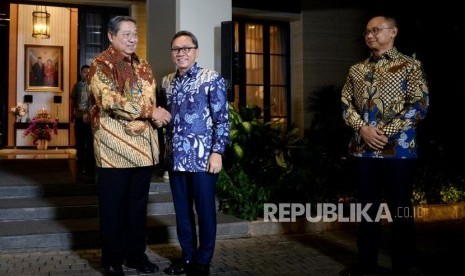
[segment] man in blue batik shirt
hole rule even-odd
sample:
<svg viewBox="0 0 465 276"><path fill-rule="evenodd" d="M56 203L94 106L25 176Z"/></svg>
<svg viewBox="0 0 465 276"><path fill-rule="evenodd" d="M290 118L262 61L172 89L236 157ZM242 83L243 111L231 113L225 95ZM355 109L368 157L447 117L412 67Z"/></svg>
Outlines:
<svg viewBox="0 0 465 276"><path fill-rule="evenodd" d="M229 141L229 117L226 90L224 80L217 72L199 67L196 62L199 51L197 38L189 31L180 31L174 35L171 41L171 52L173 61L177 68L176 72L165 76L162 81L162 93L166 95L167 107L172 116L172 120L167 126L165 155L176 214L178 239L182 250L182 262L173 264L164 270L166 274L175 275L183 274L200 276L209 274L210 266L214 251L216 238L216 219L215 188L219 173L222 168L222 156ZM198 218L199 240L198 242L193 207L194 203ZM162 126L160 122L154 121L157 125Z"/></svg>

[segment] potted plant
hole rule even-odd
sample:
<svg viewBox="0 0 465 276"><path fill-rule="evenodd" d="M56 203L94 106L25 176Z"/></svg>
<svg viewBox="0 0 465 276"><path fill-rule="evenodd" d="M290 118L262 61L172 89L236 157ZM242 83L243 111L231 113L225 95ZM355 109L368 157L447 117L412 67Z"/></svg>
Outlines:
<svg viewBox="0 0 465 276"><path fill-rule="evenodd" d="M10 107L10 112L12 112L16 117L16 122L21 122L24 115L25 117L26 113L26 110L23 105L22 103L17 103L17 105L11 108Z"/></svg>
<svg viewBox="0 0 465 276"><path fill-rule="evenodd" d="M47 149L48 143L52 138L51 134L58 134L57 126L57 122L55 119L51 119L48 111L42 108L35 117L31 120L30 124L23 134L26 136L30 136L32 139L34 145L39 149Z"/></svg>

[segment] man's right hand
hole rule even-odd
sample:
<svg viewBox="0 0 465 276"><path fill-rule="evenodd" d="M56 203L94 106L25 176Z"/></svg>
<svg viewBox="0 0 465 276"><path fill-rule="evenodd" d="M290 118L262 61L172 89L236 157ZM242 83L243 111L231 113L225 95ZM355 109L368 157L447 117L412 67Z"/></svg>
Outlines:
<svg viewBox="0 0 465 276"><path fill-rule="evenodd" d="M171 119L171 115L166 109L161 107L158 107L153 109L152 116L151 116L153 121L154 121L157 126L157 127L161 124L162 126L167 124L169 123Z"/></svg>
<svg viewBox="0 0 465 276"><path fill-rule="evenodd" d="M375 150L382 150L387 143L389 138L385 135L384 131L375 127L364 125L359 130L359 132L362 138L367 145L371 148Z"/></svg>

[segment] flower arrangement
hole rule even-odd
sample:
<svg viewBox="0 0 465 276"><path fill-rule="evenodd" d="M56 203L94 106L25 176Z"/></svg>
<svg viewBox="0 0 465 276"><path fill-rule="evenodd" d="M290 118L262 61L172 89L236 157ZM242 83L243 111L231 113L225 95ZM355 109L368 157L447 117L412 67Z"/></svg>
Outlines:
<svg viewBox="0 0 465 276"><path fill-rule="evenodd" d="M12 112L16 117L18 122L21 122L21 118L26 115L26 109L23 105L22 103L17 103L17 105L11 108L10 107L10 112Z"/></svg>
<svg viewBox="0 0 465 276"><path fill-rule="evenodd" d="M42 108L38 113L31 121L30 126L24 131L24 136L31 136L33 141L34 145L37 145L37 140L45 140L49 141L53 138L51 137L52 131L56 136L58 133L57 124L56 120L50 118L48 111Z"/></svg>

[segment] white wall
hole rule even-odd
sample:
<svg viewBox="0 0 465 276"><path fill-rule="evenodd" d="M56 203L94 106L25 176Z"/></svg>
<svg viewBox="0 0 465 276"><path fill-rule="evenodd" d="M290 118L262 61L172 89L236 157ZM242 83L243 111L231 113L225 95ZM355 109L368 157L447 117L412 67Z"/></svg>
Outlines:
<svg viewBox="0 0 465 276"><path fill-rule="evenodd" d="M187 30L192 32L197 38L199 42L199 52L198 63L201 67L213 69L219 72L221 71L221 21L232 21L232 5L231 0L176 0L177 4L177 23L176 27L177 31L182 30Z"/></svg>
<svg viewBox="0 0 465 276"><path fill-rule="evenodd" d="M176 2L172 0L159 0L155 1L147 1L147 61L151 64L154 75L159 85L162 77L174 71L174 66L171 59L170 48L169 44L172 36L175 34L176 30L175 24L176 22L175 18Z"/></svg>

